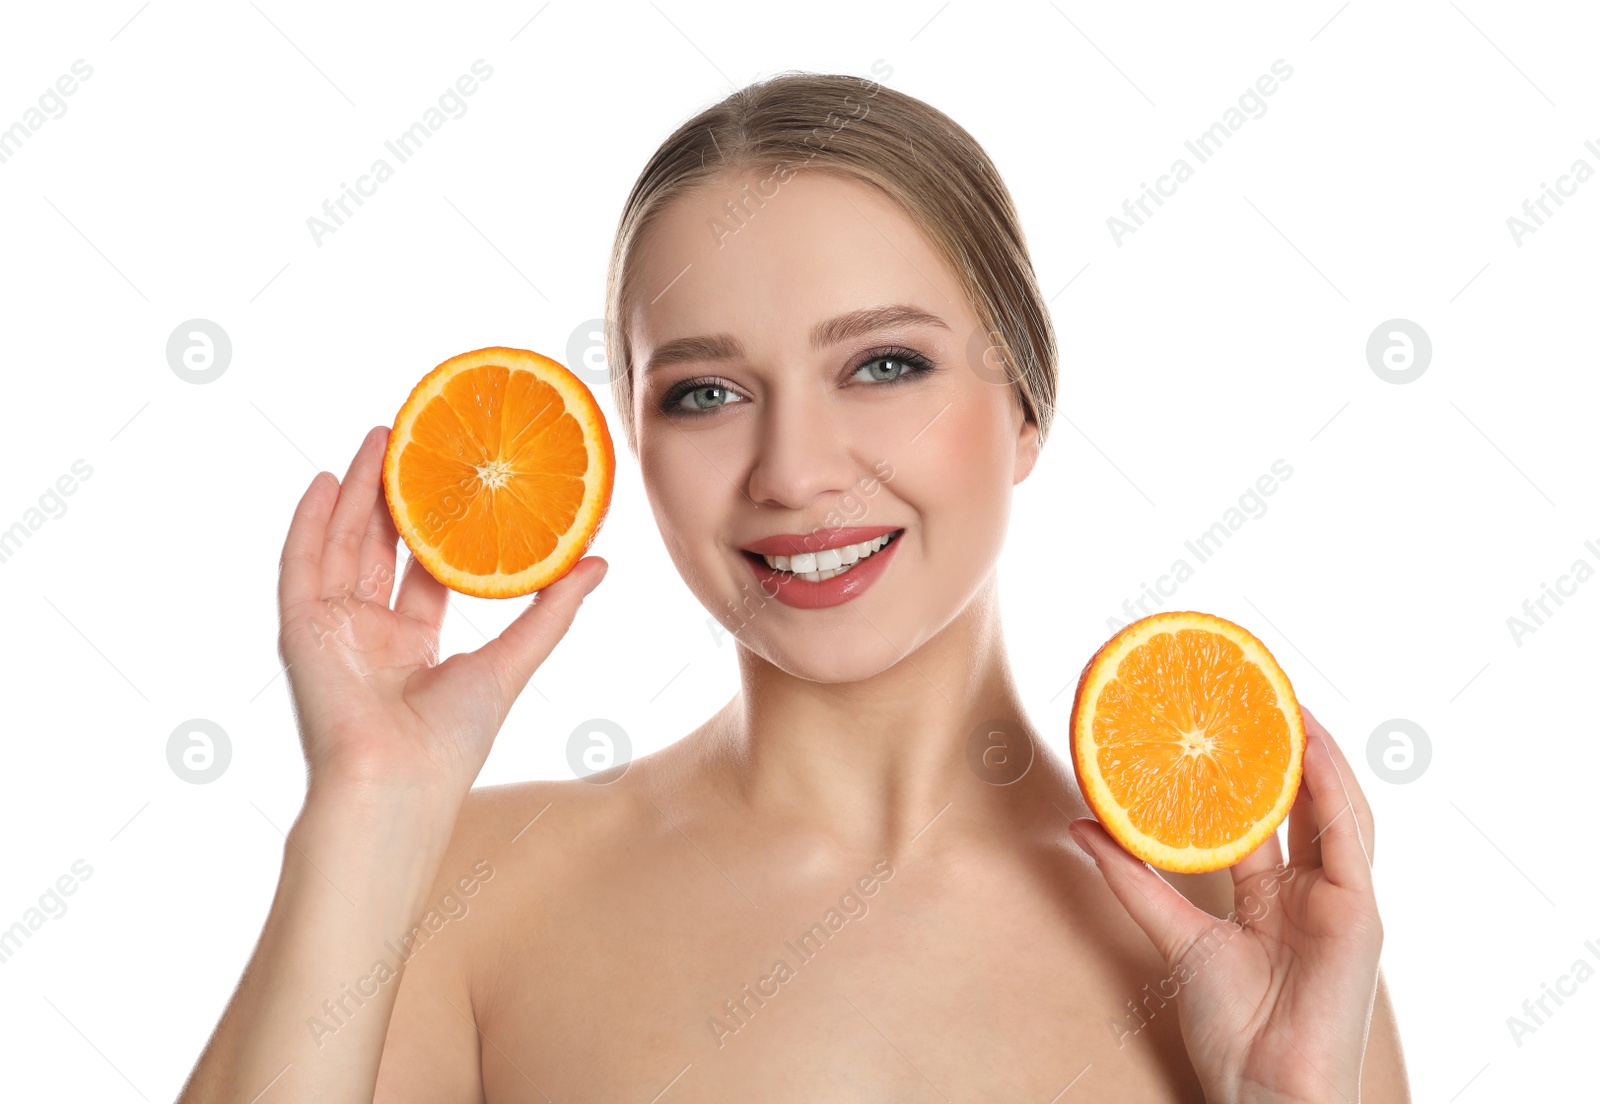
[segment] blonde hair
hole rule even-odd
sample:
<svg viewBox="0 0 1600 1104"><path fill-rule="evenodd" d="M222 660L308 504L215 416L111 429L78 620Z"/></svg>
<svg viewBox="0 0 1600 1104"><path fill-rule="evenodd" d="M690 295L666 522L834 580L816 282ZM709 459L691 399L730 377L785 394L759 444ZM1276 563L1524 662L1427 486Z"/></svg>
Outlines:
<svg viewBox="0 0 1600 1104"><path fill-rule="evenodd" d="M969 133L947 116L919 99L859 77L790 71L747 85L682 124L661 144L637 178L619 220L607 275L605 340L614 398L631 448L637 454L633 409L634 376L625 313L633 287L631 260L645 229L674 199L721 175L754 170L783 174L805 168L846 175L885 191L923 229L960 279L988 337L967 353L979 375L997 371L978 361L997 350L1006 382L1014 386L1026 418L1038 425L1041 444L1050 429L1057 390L1057 348L1047 304L1040 291L1013 202L993 163Z"/></svg>

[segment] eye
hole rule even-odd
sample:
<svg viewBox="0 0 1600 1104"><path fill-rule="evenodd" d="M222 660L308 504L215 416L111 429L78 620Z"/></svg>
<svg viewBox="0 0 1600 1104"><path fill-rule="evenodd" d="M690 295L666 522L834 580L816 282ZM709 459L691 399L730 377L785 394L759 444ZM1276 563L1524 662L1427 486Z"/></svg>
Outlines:
<svg viewBox="0 0 1600 1104"><path fill-rule="evenodd" d="M871 352L857 367L854 378L862 378L870 382L893 383L922 375L933 370L934 366L928 359L912 350L901 348L892 348Z"/></svg>
<svg viewBox="0 0 1600 1104"><path fill-rule="evenodd" d="M672 387L663 398L661 406L664 412L691 414L704 413L736 401L744 401L739 396L719 380L704 378L697 378L680 382Z"/></svg>

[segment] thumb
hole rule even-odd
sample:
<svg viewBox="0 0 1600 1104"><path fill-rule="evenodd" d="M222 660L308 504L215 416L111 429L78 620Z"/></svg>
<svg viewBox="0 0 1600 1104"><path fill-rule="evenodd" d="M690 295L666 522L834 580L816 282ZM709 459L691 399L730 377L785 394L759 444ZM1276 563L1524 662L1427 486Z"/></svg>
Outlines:
<svg viewBox="0 0 1600 1104"><path fill-rule="evenodd" d="M584 599L597 586L608 570L608 562L598 557L587 557L560 579L539 591L525 609L496 637L471 654L485 662L493 673L499 690L499 713L502 723L534 672L546 659L571 626Z"/></svg>
<svg viewBox="0 0 1600 1104"><path fill-rule="evenodd" d="M1113 839L1096 820L1085 818L1071 822L1069 829L1074 839L1094 860L1109 888L1170 966L1176 966L1197 940L1221 921L1193 905L1147 863L1134 856Z"/></svg>

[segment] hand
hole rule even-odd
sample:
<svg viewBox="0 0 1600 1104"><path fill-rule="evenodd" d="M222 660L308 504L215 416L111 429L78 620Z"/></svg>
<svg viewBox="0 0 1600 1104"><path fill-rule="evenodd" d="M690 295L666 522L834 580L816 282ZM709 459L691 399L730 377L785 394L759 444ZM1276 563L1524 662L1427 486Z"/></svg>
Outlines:
<svg viewBox="0 0 1600 1104"><path fill-rule="evenodd" d="M1343 754L1318 721L1301 706L1307 737L1302 783L1289 815L1290 864L1285 867L1276 834L1232 868L1235 896L1233 923L1216 919L1190 903L1151 868L1124 850L1093 819L1075 821L1072 834L1097 862L1112 891L1162 954L1172 972L1159 988L1163 997L1175 997L1185 1045L1210 1102L1234 1104L1249 1102L1357 1102L1383 932L1371 878L1373 815Z"/></svg>
<svg viewBox="0 0 1600 1104"><path fill-rule="evenodd" d="M388 431L380 426L369 433L354 457L342 485L320 472L302 497L291 524L280 563L280 655L286 667L312 784L325 777L354 783L418 787L462 798L471 786L517 696L572 623L580 603L606 573L607 561L591 556L541 592L501 635L477 650L438 661L439 630L448 604L448 590L412 558L392 610L398 534L379 486Z"/></svg>

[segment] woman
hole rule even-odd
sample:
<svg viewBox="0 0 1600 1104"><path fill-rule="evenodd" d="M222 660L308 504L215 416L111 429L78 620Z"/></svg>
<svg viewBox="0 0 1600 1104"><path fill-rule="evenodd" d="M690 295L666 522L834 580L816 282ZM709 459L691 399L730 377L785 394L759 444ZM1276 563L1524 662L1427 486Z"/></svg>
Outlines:
<svg viewBox="0 0 1600 1104"><path fill-rule="evenodd" d="M1340 750L1308 713L1304 784L1289 824L1290 866L1275 838L1230 871L1166 880L1122 850L1088 816L1071 773L1024 716L999 624L996 573L1013 487L1030 473L1052 420L1055 343L1010 197L968 133L925 103L854 77L790 74L746 88L681 126L651 159L625 205L607 287L616 404L668 550L692 592L736 638L742 690L691 734L609 778L470 789L510 706L607 570L588 557L483 649L437 661L447 592L412 560L390 609L397 537L378 489L384 429L369 432L341 485L319 473L297 508L281 560L281 638L311 779L258 949L181 1099L434 1101L1369 1101L1409 1100L1397 1036L1378 968L1381 929L1370 880L1371 813ZM374 590L379 592L324 641L313 627L327 597ZM999 743L1028 767L996 777L983 750Z"/></svg>

